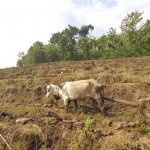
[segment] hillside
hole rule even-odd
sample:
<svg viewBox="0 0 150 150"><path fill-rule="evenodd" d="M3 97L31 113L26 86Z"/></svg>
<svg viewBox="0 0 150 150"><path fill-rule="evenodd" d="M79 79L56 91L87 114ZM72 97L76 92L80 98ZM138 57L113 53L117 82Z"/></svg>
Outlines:
<svg viewBox="0 0 150 150"><path fill-rule="evenodd" d="M91 68L91 61L62 62L48 63L43 64L19 67L0 69L0 104L1 108L0 113L0 132L11 148L15 150L55 150L90 150L92 149L97 150L101 149L122 150L132 149L137 150L146 150L150 149L150 144L149 140L150 136L150 109L149 102L145 103L144 112L147 116L144 120L139 119L137 108L112 102L105 102L108 112L109 118L104 118L98 110L93 110L91 101L87 99L83 101L78 100L78 108L77 112L74 112L71 105L67 114L66 115L62 99L58 101L58 106L54 102L52 98L45 98L47 82L60 85L63 81L72 81L76 80L94 78L100 83L106 85L104 92L107 97L136 102L138 99L150 97L150 57L146 57L115 59L99 60L95 60L95 67ZM9 149L6 143L0 138L0 149Z"/></svg>

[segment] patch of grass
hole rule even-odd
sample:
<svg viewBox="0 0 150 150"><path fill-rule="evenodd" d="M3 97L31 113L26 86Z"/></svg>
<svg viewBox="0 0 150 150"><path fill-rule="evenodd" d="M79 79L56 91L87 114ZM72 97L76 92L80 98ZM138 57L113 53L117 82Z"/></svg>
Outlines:
<svg viewBox="0 0 150 150"><path fill-rule="evenodd" d="M142 137L144 138L140 138L138 141L139 146L140 145L142 150L149 150L150 148L150 142L149 138Z"/></svg>
<svg viewBox="0 0 150 150"><path fill-rule="evenodd" d="M141 124L137 129L137 131L141 133L142 134L150 132L150 126L149 125Z"/></svg>
<svg viewBox="0 0 150 150"><path fill-rule="evenodd" d="M122 116L122 121L126 121L133 120L134 116L135 115L130 112L125 112Z"/></svg>
<svg viewBox="0 0 150 150"><path fill-rule="evenodd" d="M129 139L127 139L123 134L122 136L116 135L114 139L114 136L109 136L101 140L98 141L101 143L99 143L101 146L100 150L131 150L133 148L137 149L136 148L136 143Z"/></svg>
<svg viewBox="0 0 150 150"><path fill-rule="evenodd" d="M47 112L49 111L49 108L42 107L36 106L37 107L33 106L22 105L14 106L16 105L11 105L11 106L10 108L10 104L6 104L2 106L1 105L1 110L4 111L8 112L12 114L17 117L25 117L23 116L30 117L37 117L42 116Z"/></svg>
<svg viewBox="0 0 150 150"><path fill-rule="evenodd" d="M99 112L95 115L101 120L103 120L105 117Z"/></svg>
<svg viewBox="0 0 150 150"><path fill-rule="evenodd" d="M25 125L27 126L21 126L21 125L16 128L16 130L14 130L12 134L11 141L14 144L12 145L14 149L18 150L19 146L21 146L21 148L28 150L35 149L37 149L44 139L44 136L39 126L32 124L27 125L29 124ZM22 143L22 147L20 144Z"/></svg>

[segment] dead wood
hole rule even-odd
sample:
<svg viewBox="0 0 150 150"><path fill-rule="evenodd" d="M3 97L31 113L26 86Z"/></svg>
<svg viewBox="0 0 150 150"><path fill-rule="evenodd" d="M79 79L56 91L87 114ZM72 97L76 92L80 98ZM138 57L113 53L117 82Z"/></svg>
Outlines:
<svg viewBox="0 0 150 150"><path fill-rule="evenodd" d="M102 99L111 101L123 104L127 105L132 106L138 107L139 106L138 102L130 102L125 100L115 99L110 98L106 97L102 97Z"/></svg>
<svg viewBox="0 0 150 150"><path fill-rule="evenodd" d="M103 100L106 100L115 102L127 105L131 106L138 107L139 114L141 117L144 116L144 112L143 111L144 107L144 103L150 101L150 98L143 98L138 100L138 102L130 102L125 100L115 99L110 98L106 97L102 97Z"/></svg>
<svg viewBox="0 0 150 150"><path fill-rule="evenodd" d="M143 110L144 108L144 102L150 101L150 98L142 98L144 99L139 99L139 112L140 116L143 116L144 114Z"/></svg>

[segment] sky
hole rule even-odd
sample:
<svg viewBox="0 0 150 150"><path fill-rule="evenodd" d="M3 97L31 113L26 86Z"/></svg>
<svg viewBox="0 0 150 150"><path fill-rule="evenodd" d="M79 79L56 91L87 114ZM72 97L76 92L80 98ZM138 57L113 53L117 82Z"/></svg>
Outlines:
<svg viewBox="0 0 150 150"><path fill-rule="evenodd" d="M27 53L28 49L37 41L47 44L50 39L52 34L63 30L68 27L68 24L75 26L79 28L83 25L88 25L90 24L94 26L94 30L91 34L96 37L100 36L107 33L111 27L116 28L118 34L120 31L120 26L122 21L127 15L134 11L144 12L143 16L143 22L150 18L150 10L149 8L150 4L150 0L0 0L0 69L5 68L16 67L16 63L19 58L17 55L21 52Z"/></svg>

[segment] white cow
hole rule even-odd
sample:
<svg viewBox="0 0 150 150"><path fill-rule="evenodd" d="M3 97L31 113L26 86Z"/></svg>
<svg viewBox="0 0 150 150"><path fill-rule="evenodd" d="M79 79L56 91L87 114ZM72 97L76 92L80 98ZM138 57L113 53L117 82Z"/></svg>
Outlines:
<svg viewBox="0 0 150 150"><path fill-rule="evenodd" d="M61 88L58 86L53 84L49 84L47 87L47 92L46 97L49 97L49 95L52 95L58 98L60 97L60 98L64 100L64 103L66 112L68 111L68 107L69 101L74 101L78 99L83 100L81 99L85 99L89 97L92 99L90 100L95 99L97 101L98 107L101 111L104 116L106 115L104 104L102 98L103 85L98 83L96 80L92 79L87 79L89 80L81 80L75 81L65 82L61 84Z"/></svg>

